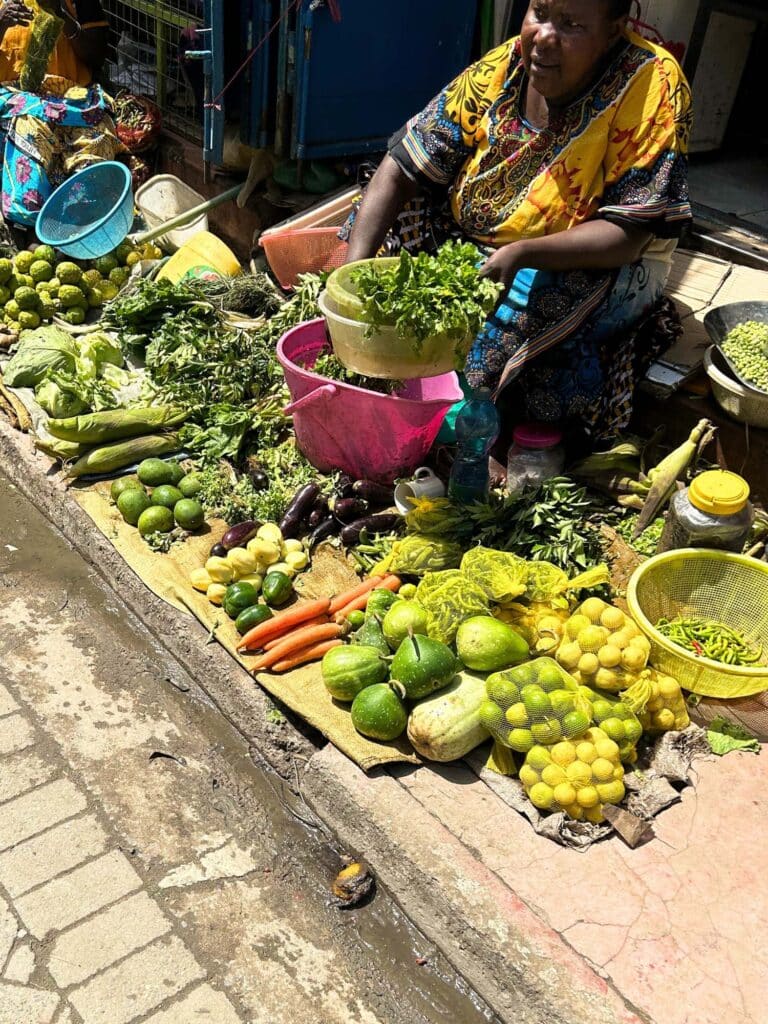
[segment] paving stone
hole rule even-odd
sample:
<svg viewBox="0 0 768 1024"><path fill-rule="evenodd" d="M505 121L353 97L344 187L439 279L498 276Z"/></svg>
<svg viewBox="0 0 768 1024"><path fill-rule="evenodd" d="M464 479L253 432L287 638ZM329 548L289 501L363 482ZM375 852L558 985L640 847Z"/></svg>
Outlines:
<svg viewBox="0 0 768 1024"><path fill-rule="evenodd" d="M40 835L24 842L0 855L0 882L14 898L59 875L74 868L88 859L104 852L108 843L108 838L101 824L91 814L67 821Z"/></svg>
<svg viewBox="0 0 768 1024"><path fill-rule="evenodd" d="M0 685L0 717L10 714L19 709L17 704L12 696L4 686Z"/></svg>
<svg viewBox="0 0 768 1024"><path fill-rule="evenodd" d="M40 940L50 931L61 930L141 887L141 880L122 853L114 851L49 882L40 888L16 900L16 909L29 931Z"/></svg>
<svg viewBox="0 0 768 1024"><path fill-rule="evenodd" d="M157 1007L163 1002L204 976L203 970L178 938L172 937L169 941L155 943L94 978L82 987L71 992L69 1000L86 1024L125 1024Z"/></svg>
<svg viewBox="0 0 768 1024"><path fill-rule="evenodd" d="M157 904L145 893L141 892L111 907L85 922L69 930L58 938L51 949L47 968L60 988L64 988L84 981L95 973L167 933L171 926Z"/></svg>
<svg viewBox="0 0 768 1024"><path fill-rule="evenodd" d="M0 981L0 1024L50 1024L59 1003L59 996L55 993L10 984Z"/></svg>
<svg viewBox="0 0 768 1024"><path fill-rule="evenodd" d="M3 975L6 980L18 982L27 985L35 969L35 956L30 946L25 943L14 949Z"/></svg>
<svg viewBox="0 0 768 1024"><path fill-rule="evenodd" d="M1 972L15 941L18 928L18 922L12 913L9 907L1 897L0 900L0 972Z"/></svg>
<svg viewBox="0 0 768 1024"><path fill-rule="evenodd" d="M0 719L0 755L6 755L26 748L35 743L35 737L32 726L28 720L18 713Z"/></svg>
<svg viewBox="0 0 768 1024"><path fill-rule="evenodd" d="M34 750L25 750L4 758L0 767L0 804L12 799L50 780L59 770L55 763L39 754Z"/></svg>
<svg viewBox="0 0 768 1024"><path fill-rule="evenodd" d="M204 984L176 1003L148 1018L144 1024L206 1024L240 1024L240 1018L225 995Z"/></svg>
<svg viewBox="0 0 768 1024"><path fill-rule="evenodd" d="M83 811L87 803L85 795L68 779L59 779L15 799L0 807L0 851L6 850L56 824Z"/></svg>

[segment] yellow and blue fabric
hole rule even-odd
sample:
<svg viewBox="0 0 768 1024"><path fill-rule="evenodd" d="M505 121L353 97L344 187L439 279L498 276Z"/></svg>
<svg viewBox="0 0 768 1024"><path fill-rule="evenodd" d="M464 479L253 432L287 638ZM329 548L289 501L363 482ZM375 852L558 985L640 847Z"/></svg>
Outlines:
<svg viewBox="0 0 768 1024"><path fill-rule="evenodd" d="M567 392L551 403L553 415L607 403L595 400L607 387L616 389L607 369L616 361L609 344L618 332L631 332L661 298L677 236L691 217L687 181L687 149L691 123L691 92L676 60L666 51L629 32L592 88L538 131L522 115L527 80L518 38L508 41L461 74L391 140L390 153L407 175L424 187L428 199L420 198L400 215L394 244L430 246L456 232L490 250L520 240L554 234L598 217L643 227L655 236L638 265L618 271L521 272L472 347L466 369L469 382L499 391L567 339L572 340L549 368L550 387L567 378L580 381L576 395ZM633 353L625 354L624 366L639 366ZM614 395L615 403L626 404L624 393Z"/></svg>
<svg viewBox="0 0 768 1024"><path fill-rule="evenodd" d="M0 204L5 219L26 226L33 226L44 203L54 189L73 173L99 160L113 160L120 147L111 117L108 97L98 85L72 90L76 99L68 95L67 83L48 77L45 81L46 88L56 89L58 83L63 94L36 95L8 87L0 87L0 145L4 145Z"/></svg>

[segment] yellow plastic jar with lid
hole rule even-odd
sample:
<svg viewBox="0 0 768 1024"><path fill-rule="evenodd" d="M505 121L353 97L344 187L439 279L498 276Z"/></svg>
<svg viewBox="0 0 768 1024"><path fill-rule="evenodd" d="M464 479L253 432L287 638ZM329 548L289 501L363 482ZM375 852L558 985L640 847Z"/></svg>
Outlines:
<svg viewBox="0 0 768 1024"><path fill-rule="evenodd" d="M754 519L754 509L749 501L750 493L749 484L740 475L724 470L712 470L698 475L688 487L673 496L664 530L659 546L659 552L682 548L708 548L741 553L748 538Z"/></svg>

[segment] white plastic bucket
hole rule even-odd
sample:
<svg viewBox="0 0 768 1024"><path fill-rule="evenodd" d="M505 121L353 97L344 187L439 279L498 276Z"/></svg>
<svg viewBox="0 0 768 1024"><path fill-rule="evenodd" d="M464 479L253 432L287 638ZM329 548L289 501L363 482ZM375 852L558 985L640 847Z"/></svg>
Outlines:
<svg viewBox="0 0 768 1024"><path fill-rule="evenodd" d="M148 228L154 228L204 202L205 198L173 174L165 174L152 177L136 191L135 200L136 206L144 218ZM175 252L198 233L208 230L208 219L206 213L187 225L170 231L158 239L159 243L169 251Z"/></svg>

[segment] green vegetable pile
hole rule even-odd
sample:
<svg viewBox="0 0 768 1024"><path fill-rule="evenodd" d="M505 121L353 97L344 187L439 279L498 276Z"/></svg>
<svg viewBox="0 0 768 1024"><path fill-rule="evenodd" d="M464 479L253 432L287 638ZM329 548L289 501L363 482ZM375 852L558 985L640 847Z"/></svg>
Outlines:
<svg viewBox="0 0 768 1024"><path fill-rule="evenodd" d="M396 266L383 268L374 261L358 268L351 276L363 305L362 319L369 325L370 334L380 327L394 326L401 338L413 338L416 352L427 338L443 334L459 344L476 335L497 301L500 286L479 276L478 266L482 261L482 255L474 245L448 242L434 256L423 253L413 257L403 250Z"/></svg>
<svg viewBox="0 0 768 1024"><path fill-rule="evenodd" d="M665 526L665 520L663 516L657 517L637 539L633 537L636 525L637 515L627 515L616 527L616 531L626 544L639 554L648 557L655 555Z"/></svg>
<svg viewBox="0 0 768 1024"><path fill-rule="evenodd" d="M755 666L762 663L763 651L762 645L751 643L742 632L721 623L697 617L679 617L672 620L663 617L656 624L656 629L676 645L690 651L699 657L703 657L729 665L740 666Z"/></svg>
<svg viewBox="0 0 768 1024"><path fill-rule="evenodd" d="M324 350L311 366L307 366L306 368L323 377L376 393L390 395L395 393L403 387L403 381L368 377L347 369L338 359L331 350Z"/></svg>
<svg viewBox="0 0 768 1024"><path fill-rule="evenodd" d="M768 324L754 321L750 321L739 325L730 331L722 346L723 350L734 365L740 375L758 388L768 392Z"/></svg>

